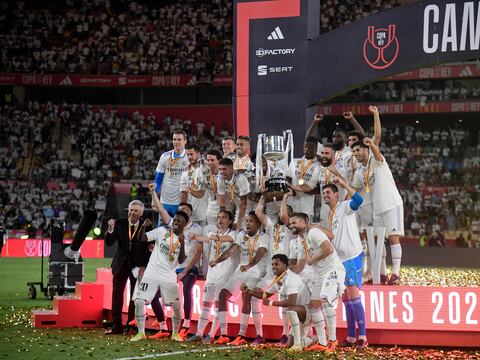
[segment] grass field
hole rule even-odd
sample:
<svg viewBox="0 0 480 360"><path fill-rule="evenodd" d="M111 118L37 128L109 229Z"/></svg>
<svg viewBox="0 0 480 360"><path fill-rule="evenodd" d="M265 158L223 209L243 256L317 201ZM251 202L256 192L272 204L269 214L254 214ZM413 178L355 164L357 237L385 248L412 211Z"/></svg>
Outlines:
<svg viewBox="0 0 480 360"><path fill-rule="evenodd" d="M166 341L149 341L131 344L128 336L105 337L102 329L36 329L30 325L30 310L37 308L51 308L51 301L39 292L36 300L28 300L26 282L40 280L40 259L28 259L0 258L0 359L46 359L50 360L70 358L77 359L114 359L145 356L156 357L163 354L162 359L194 359L198 358L213 359L321 359L328 357L319 353L306 353L291 355L279 350L246 348L225 350L208 348L202 345L193 346ZM371 347L366 354L366 358L410 359L414 358L429 359L480 359L480 351L462 351L443 349L420 349ZM110 259L88 259L85 263L85 281L94 281L96 268L109 266ZM332 358L354 358L359 355L351 352L340 352L333 355ZM176 351L200 350L210 350L206 352L172 354L166 354Z"/></svg>

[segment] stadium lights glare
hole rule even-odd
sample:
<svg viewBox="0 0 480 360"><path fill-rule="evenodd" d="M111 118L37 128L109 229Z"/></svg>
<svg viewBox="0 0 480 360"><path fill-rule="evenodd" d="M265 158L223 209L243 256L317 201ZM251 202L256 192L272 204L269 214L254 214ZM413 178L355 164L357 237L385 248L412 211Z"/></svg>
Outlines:
<svg viewBox="0 0 480 360"><path fill-rule="evenodd" d="M23 236L22 234L20 238L23 240L30 238L29 237L29 235L28 234L24 234Z"/></svg>
<svg viewBox="0 0 480 360"><path fill-rule="evenodd" d="M93 237L89 237L91 236L87 237L86 236L85 240L93 240Z"/></svg>

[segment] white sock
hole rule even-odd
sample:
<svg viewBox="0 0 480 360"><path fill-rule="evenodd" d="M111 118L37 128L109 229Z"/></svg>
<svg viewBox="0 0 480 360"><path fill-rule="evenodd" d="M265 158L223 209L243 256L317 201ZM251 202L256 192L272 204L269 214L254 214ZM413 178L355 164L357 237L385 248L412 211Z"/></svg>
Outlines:
<svg viewBox="0 0 480 360"><path fill-rule="evenodd" d="M245 336L246 331L248 326L249 316L249 314L247 314L241 313L240 326L238 335L243 336Z"/></svg>
<svg viewBox="0 0 480 360"><path fill-rule="evenodd" d="M312 322L317 334L318 338L318 342L321 346L322 345L326 346L327 344L325 329L325 322L323 314L320 308L311 308L310 310Z"/></svg>
<svg viewBox="0 0 480 360"><path fill-rule="evenodd" d="M385 275L387 274L386 263L386 248L385 243L383 246L382 259L381 263L380 272L381 275Z"/></svg>
<svg viewBox="0 0 480 360"><path fill-rule="evenodd" d="M251 310L257 336L259 336L263 337L263 333L262 322L263 315L261 309L260 299L252 297L251 302L252 307Z"/></svg>
<svg viewBox="0 0 480 360"><path fill-rule="evenodd" d="M160 329L163 330L168 331L168 326L166 322L167 321L162 321L160 324Z"/></svg>
<svg viewBox="0 0 480 360"><path fill-rule="evenodd" d="M328 333L328 340L331 341L335 341L337 340L336 335L336 312L334 308L334 307L327 303L323 303L322 310L325 320Z"/></svg>
<svg viewBox="0 0 480 360"><path fill-rule="evenodd" d="M184 319L183 326L185 328L190 328L190 319Z"/></svg>
<svg viewBox="0 0 480 360"><path fill-rule="evenodd" d="M392 273L398 276L400 275L400 268L402 256L402 249L401 244L394 244L396 245L391 245L392 265Z"/></svg>
<svg viewBox="0 0 480 360"><path fill-rule="evenodd" d="M289 319L292 331L292 335L294 339L294 345L301 346L300 329L300 322L297 313L294 311L288 311L286 312L288 319Z"/></svg>
<svg viewBox="0 0 480 360"><path fill-rule="evenodd" d="M172 334L177 334L179 330L181 318L180 303L178 300L171 303L171 306L173 310L172 321Z"/></svg>
<svg viewBox="0 0 480 360"><path fill-rule="evenodd" d="M205 328L207 325L209 321L208 316L209 310L210 312L210 307L208 307L202 306L201 314L199 316L196 335L197 334L199 336L203 336Z"/></svg>
<svg viewBox="0 0 480 360"><path fill-rule="evenodd" d="M286 308L282 308L282 323L283 327L282 332L282 336L284 335L288 335L289 326L287 314L286 316Z"/></svg>
<svg viewBox="0 0 480 360"><path fill-rule="evenodd" d="M143 334L145 334L145 320L146 316L145 307L145 300L141 299L136 299L135 302L135 315L137 323L138 331L138 333Z"/></svg>
<svg viewBox="0 0 480 360"><path fill-rule="evenodd" d="M210 335L211 338L214 338L218 330L219 326L219 315L218 308L215 308L215 314L212 323L209 335Z"/></svg>
<svg viewBox="0 0 480 360"><path fill-rule="evenodd" d="M218 314L220 324L221 334L223 336L227 336L228 332L228 325L226 320L227 316L227 312L225 311L219 311Z"/></svg>
<svg viewBox="0 0 480 360"><path fill-rule="evenodd" d="M314 341L313 340L311 337L305 336L307 337L303 337L302 341L304 349L305 348L306 348L313 344Z"/></svg>

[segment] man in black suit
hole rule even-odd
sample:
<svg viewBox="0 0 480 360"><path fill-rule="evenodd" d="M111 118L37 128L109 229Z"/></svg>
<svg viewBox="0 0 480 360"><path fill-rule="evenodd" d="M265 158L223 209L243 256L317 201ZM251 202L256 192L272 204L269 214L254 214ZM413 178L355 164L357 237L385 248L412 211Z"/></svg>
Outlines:
<svg viewBox="0 0 480 360"><path fill-rule="evenodd" d="M138 200L133 200L128 207L128 218L124 218L116 220L112 219L108 221L108 228L104 238L109 247L117 240L118 246L111 265L113 277L112 306L112 313L113 325L112 329L106 332L107 335L120 334L124 332L122 320L123 296L127 280L130 279L130 298L132 297L136 281L136 277L141 277L148 262L148 247L147 243L139 240L138 237L142 227L146 225L141 220L144 210L144 204ZM127 323L134 319L134 313L135 309L133 301L130 301L129 306ZM131 271L134 269L139 273L134 275Z"/></svg>

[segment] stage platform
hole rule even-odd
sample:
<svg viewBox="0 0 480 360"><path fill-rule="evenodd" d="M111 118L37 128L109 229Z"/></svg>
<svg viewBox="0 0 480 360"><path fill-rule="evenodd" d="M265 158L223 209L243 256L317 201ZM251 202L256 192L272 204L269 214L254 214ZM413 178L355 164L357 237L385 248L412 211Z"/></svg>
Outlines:
<svg viewBox="0 0 480 360"><path fill-rule="evenodd" d="M463 287L392 286L365 285L360 293L366 310L367 332L369 343L381 345L394 345L460 347L480 347L480 289ZM108 316L111 310L112 275L110 269L98 268L95 285L99 290L95 296L100 297L99 301L92 301L91 294L88 300L90 306L103 307L97 310ZM263 306L263 321L265 338L278 339L281 334L281 312L279 308ZM201 308L204 281L198 281L193 288L193 308L192 317L194 330ZM238 302L231 302L228 307L229 335L234 336L238 330L240 318L240 307ZM337 337L341 339L346 335L346 320L343 304L339 304L337 311ZM36 327L61 327L46 319L35 321L35 312L31 315ZM154 316L152 310L148 307L147 328L151 327ZM68 316L70 310L63 306L65 313L56 313L56 317ZM254 337L253 320L246 334ZM125 295L124 311L125 316L129 299L126 290ZM76 303L72 304L78 312L80 298ZM166 307L166 315L171 316L171 309ZM58 304L68 299L57 299ZM83 286L92 287L91 283ZM82 327L81 323L75 326Z"/></svg>

